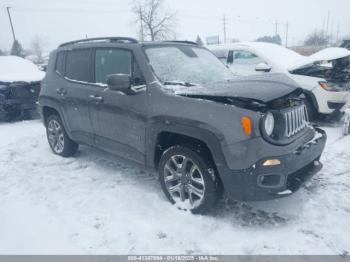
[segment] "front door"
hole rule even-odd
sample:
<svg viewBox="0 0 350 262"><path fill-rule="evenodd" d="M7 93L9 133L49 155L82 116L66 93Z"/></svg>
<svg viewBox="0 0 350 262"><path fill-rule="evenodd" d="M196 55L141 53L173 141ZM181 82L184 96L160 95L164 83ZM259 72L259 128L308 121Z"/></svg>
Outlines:
<svg viewBox="0 0 350 262"><path fill-rule="evenodd" d="M103 149L135 161L141 163L145 163L145 138L147 115L147 93L144 80L131 51L123 49L110 48L95 49L95 60L94 71L96 85L94 89L89 88L89 96L91 100L90 113L94 129L96 134L95 141L96 146ZM110 90L106 85L107 75L120 73L131 75L133 85L137 87L138 91L132 95L127 95L118 91Z"/></svg>

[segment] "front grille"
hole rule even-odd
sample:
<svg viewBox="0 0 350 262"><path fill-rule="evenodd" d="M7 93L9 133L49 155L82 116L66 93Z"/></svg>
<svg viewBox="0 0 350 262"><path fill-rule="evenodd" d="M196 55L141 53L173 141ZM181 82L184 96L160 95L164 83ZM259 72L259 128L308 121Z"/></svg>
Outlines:
<svg viewBox="0 0 350 262"><path fill-rule="evenodd" d="M285 123L285 133L284 135L289 138L296 134L303 129L308 125L308 119L307 110L306 106L304 104L297 106L289 109L284 112L283 111L283 115Z"/></svg>
<svg viewBox="0 0 350 262"><path fill-rule="evenodd" d="M31 84L25 83L15 83L10 86L11 88L12 98L21 100L32 99L36 100L38 98L40 90L40 84L38 83L29 83Z"/></svg>

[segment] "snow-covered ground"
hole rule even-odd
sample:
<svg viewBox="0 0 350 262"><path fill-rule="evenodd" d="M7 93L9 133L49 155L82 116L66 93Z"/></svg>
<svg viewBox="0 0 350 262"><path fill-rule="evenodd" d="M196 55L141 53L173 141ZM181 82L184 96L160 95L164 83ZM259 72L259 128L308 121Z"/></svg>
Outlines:
<svg viewBox="0 0 350 262"><path fill-rule="evenodd" d="M287 198L268 202L244 203L221 203L211 216L201 216L178 210L167 202L154 175L125 161L97 150L86 147L81 147L76 157L65 159L52 154L47 143L44 129L39 120L14 123L0 123L0 254L180 254L334 254L347 254L350 249L350 137L341 137L341 127L325 127L329 137L328 143L323 157L324 169L303 188L295 194Z"/></svg>

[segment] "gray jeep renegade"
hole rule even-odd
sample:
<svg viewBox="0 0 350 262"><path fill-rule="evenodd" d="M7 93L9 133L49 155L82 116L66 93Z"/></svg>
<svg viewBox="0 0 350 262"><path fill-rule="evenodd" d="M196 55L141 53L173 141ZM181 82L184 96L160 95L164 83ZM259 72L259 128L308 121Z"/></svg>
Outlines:
<svg viewBox="0 0 350 262"><path fill-rule="evenodd" d="M166 197L180 208L190 210L195 213L205 213L222 197L244 201L267 200L292 194L309 178L321 169L320 158L327 138L324 131L309 124L301 90L290 80L282 75L239 79L234 79L232 74L210 51L191 42L179 41L138 43L134 38L110 37L79 40L63 44L51 53L46 76L42 82L39 104L50 147L55 154L67 157L74 155L79 144L90 145L158 170L160 183Z"/></svg>

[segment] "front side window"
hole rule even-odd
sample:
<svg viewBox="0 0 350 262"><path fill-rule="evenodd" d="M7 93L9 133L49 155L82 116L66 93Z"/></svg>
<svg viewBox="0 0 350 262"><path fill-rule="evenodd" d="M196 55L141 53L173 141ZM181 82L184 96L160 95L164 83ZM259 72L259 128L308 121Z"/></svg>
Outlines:
<svg viewBox="0 0 350 262"><path fill-rule="evenodd" d="M158 78L161 82L183 82L195 84L203 84L228 80L233 79L233 75L227 67L214 55L206 49L195 46L183 45L166 45L160 46L146 47L145 51L148 57L149 62Z"/></svg>
<svg viewBox="0 0 350 262"><path fill-rule="evenodd" d="M107 80L107 75L118 74L125 74L132 75L132 56L131 52L126 50L120 49L97 49L95 56L95 83L101 83L105 84Z"/></svg>
<svg viewBox="0 0 350 262"><path fill-rule="evenodd" d="M255 70L256 65L257 65L264 62L262 59L253 53L248 51L233 51L232 58L232 62L230 65L231 70L237 75L247 75L258 74L260 73Z"/></svg>
<svg viewBox="0 0 350 262"><path fill-rule="evenodd" d="M66 61L66 71L65 69L66 74L65 76L69 79L84 82L90 82L91 80L91 50L89 49L81 49L79 50L75 50L69 51L67 52Z"/></svg>

